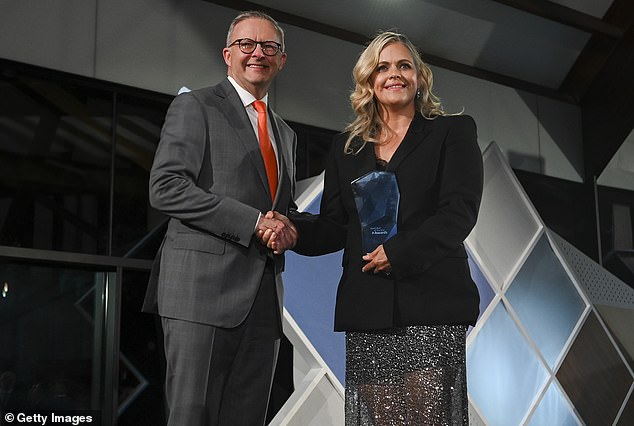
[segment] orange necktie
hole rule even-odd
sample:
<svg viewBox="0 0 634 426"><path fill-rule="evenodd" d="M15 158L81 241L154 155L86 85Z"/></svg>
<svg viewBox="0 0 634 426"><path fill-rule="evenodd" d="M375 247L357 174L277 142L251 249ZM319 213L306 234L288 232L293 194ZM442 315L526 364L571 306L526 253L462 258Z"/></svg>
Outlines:
<svg viewBox="0 0 634 426"><path fill-rule="evenodd" d="M266 105L263 101L257 100L252 103L258 114L258 136L270 188L272 200L274 201L277 190L278 182L278 176L276 156L269 136L267 123L266 110Z"/></svg>

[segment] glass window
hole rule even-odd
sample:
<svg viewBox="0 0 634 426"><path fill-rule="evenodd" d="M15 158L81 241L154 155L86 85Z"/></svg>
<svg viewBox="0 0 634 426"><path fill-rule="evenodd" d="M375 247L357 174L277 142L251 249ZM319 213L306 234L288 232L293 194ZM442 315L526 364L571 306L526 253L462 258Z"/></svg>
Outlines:
<svg viewBox="0 0 634 426"><path fill-rule="evenodd" d="M114 279L115 274L111 272L79 268L33 265L17 262L3 262L0 266L0 275L3 287L0 299L0 373L3 385L3 406L8 412L13 409L30 410L91 410L99 414L102 408L104 373L104 335L105 331L104 316L105 287L107 279Z"/></svg>
<svg viewBox="0 0 634 426"><path fill-rule="evenodd" d="M156 100L150 97L117 95L116 122L116 153L114 162L113 229L113 240L112 255L148 259L153 258L162 238L165 228L160 225L166 221L165 217L149 207L148 196L148 183L150 170L158 142L167 106L163 100Z"/></svg>
<svg viewBox="0 0 634 426"><path fill-rule="evenodd" d="M81 87L68 83L42 80L22 75L17 76L4 72L1 77L3 105L11 106L0 111L0 195L0 245L100 254L106 253L109 231L110 156L111 148L110 126L111 95L106 91Z"/></svg>
<svg viewBox="0 0 634 426"><path fill-rule="evenodd" d="M121 315L119 378L119 399L117 424L120 426L157 425L165 424L165 411L163 391L165 363L163 353L162 331L158 316L141 312L140 308L142 305L149 273L144 271L124 270L122 274L122 289L121 298L122 302Z"/></svg>

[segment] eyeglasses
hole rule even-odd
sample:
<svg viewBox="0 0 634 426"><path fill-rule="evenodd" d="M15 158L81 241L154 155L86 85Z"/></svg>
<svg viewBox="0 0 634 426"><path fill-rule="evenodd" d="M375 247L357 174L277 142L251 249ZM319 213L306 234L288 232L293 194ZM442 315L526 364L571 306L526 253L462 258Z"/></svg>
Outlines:
<svg viewBox="0 0 634 426"><path fill-rule="evenodd" d="M251 39L247 38L242 38L235 41L228 45L228 48L237 44L242 52L246 54L250 54L254 52L258 44L260 45L263 53L267 56L272 56L276 55L280 50L281 52L282 45L274 41L255 41Z"/></svg>

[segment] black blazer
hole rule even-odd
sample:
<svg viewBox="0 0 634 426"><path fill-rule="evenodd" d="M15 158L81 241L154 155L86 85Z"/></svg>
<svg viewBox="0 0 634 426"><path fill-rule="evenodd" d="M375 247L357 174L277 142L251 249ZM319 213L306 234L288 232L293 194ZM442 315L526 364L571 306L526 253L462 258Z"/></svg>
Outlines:
<svg viewBox="0 0 634 426"><path fill-rule="evenodd" d="M368 330L410 325L455 324L475 324L479 309L479 297L477 288L471 278L463 242L476 222L482 191L483 174L481 153L478 147L475 122L468 116L442 116L430 120L417 113L404 139L385 170L395 172L400 192L400 200L396 235L385 242L384 248L393 268L391 275L363 273L360 224L349 182L377 168L372 144L368 143L357 155L343 153L346 134L336 136L326 169L324 187L319 216L303 215L292 217L299 229L299 241L294 250L303 255L319 255L345 248L343 259L343 272L338 288L335 315L335 330Z"/></svg>

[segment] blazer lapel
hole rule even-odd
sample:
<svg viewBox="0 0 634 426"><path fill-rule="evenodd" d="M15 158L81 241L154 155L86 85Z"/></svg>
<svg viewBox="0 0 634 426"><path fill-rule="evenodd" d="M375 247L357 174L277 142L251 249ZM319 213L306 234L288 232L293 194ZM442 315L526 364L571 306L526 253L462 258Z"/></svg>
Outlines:
<svg viewBox="0 0 634 426"><path fill-rule="evenodd" d="M416 113L404 138L392 157L386 169L388 171L392 171L396 170L404 159L415 149L421 144L430 130L430 126L427 125L428 120L419 113Z"/></svg>
<svg viewBox="0 0 634 426"><path fill-rule="evenodd" d="M376 157L374 153L374 144L369 142L356 154L348 154L345 156L350 156L351 160L355 166L351 168L351 174L348 180L351 181L356 179L372 171L376 170Z"/></svg>
<svg viewBox="0 0 634 426"><path fill-rule="evenodd" d="M234 131L237 133L239 142L243 147L248 157L254 165L260 177L263 186L270 199L270 192L267 175L258 140L241 100L237 93L229 81L226 79L217 86L216 94L222 98L220 109L227 119Z"/></svg>

